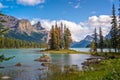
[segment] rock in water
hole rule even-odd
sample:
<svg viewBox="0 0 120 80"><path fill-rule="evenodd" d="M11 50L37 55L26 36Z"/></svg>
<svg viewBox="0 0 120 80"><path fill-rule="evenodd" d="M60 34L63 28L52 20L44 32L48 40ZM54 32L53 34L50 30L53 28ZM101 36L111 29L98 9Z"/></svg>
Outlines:
<svg viewBox="0 0 120 80"><path fill-rule="evenodd" d="M6 67L0 66L0 68L4 68Z"/></svg>
<svg viewBox="0 0 120 80"><path fill-rule="evenodd" d="M40 65L45 66L49 66L50 64L48 61L47 63L43 63Z"/></svg>
<svg viewBox="0 0 120 80"><path fill-rule="evenodd" d="M50 62L50 60L51 60L49 56L45 55L44 55L39 58L34 60L34 61L45 62Z"/></svg>
<svg viewBox="0 0 120 80"><path fill-rule="evenodd" d="M12 78L9 76L2 76L1 79L6 80Z"/></svg>
<svg viewBox="0 0 120 80"><path fill-rule="evenodd" d="M17 63L15 66L19 67L22 66L21 63Z"/></svg>

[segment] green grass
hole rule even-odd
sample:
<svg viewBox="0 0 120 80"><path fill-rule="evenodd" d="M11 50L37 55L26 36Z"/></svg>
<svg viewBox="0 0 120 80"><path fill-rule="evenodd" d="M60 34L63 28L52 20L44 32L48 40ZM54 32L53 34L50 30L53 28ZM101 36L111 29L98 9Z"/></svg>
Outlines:
<svg viewBox="0 0 120 80"><path fill-rule="evenodd" d="M81 71L79 71L71 73L60 72L57 66L56 69L54 66L52 70L53 72L53 74L51 75L48 74L48 78L50 79L44 79L47 80L120 80L120 59L108 59L110 60L105 60L103 61L99 64L95 64L91 66L88 67L87 70Z"/></svg>
<svg viewBox="0 0 120 80"><path fill-rule="evenodd" d="M47 52L53 54L89 54L89 52L81 52L74 50L66 49L63 49L59 50L43 50L40 52Z"/></svg>

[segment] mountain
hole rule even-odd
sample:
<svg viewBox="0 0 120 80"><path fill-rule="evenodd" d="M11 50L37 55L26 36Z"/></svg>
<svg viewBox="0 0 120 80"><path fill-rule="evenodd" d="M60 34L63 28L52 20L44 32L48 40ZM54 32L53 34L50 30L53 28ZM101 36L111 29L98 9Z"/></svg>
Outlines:
<svg viewBox="0 0 120 80"><path fill-rule="evenodd" d="M0 22L5 28L9 28L9 31L4 35L7 37L18 39L23 40L29 41L40 42L46 42L47 40L48 35L48 31L44 30L46 29L42 27L40 22L35 23L37 24L31 25L31 24L29 20L25 19L18 19L12 16L2 15L0 17Z"/></svg>
<svg viewBox="0 0 120 80"><path fill-rule="evenodd" d="M44 30L46 29L41 26L41 22L39 22L35 24L34 23L33 27L38 30Z"/></svg>
<svg viewBox="0 0 120 80"><path fill-rule="evenodd" d="M110 32L104 37L107 39L111 39L111 29Z"/></svg>
<svg viewBox="0 0 120 80"><path fill-rule="evenodd" d="M87 35L84 39L79 42L73 42L71 46L73 48L85 48L89 46L93 40L94 38L94 34L90 35ZM97 35L97 39L99 40L99 35Z"/></svg>

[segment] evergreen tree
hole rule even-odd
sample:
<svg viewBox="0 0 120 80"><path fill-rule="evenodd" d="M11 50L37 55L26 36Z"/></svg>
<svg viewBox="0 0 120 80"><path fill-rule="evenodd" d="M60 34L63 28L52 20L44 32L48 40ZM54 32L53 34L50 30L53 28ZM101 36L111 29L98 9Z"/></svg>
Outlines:
<svg viewBox="0 0 120 80"><path fill-rule="evenodd" d="M120 52L120 0L119 0L119 4L118 13L119 11L118 16L118 47L117 45L118 49L118 52Z"/></svg>
<svg viewBox="0 0 120 80"><path fill-rule="evenodd" d="M111 25L112 23L111 36L111 40L112 46L114 49L116 53L117 51L117 44L118 46L117 39L117 33L118 35L117 28L117 21L115 13L115 7L113 3L112 12L112 20Z"/></svg>
<svg viewBox="0 0 120 80"><path fill-rule="evenodd" d="M97 36L96 29L95 27L94 34L94 44L95 46L94 51L97 55Z"/></svg>
<svg viewBox="0 0 120 80"><path fill-rule="evenodd" d="M106 46L108 49L110 53L111 51L111 40L110 39L106 39Z"/></svg>
<svg viewBox="0 0 120 80"><path fill-rule="evenodd" d="M54 44L55 46L54 41L54 26L52 24L52 28L50 32L50 40L49 41L50 49L54 49Z"/></svg>
<svg viewBox="0 0 120 80"><path fill-rule="evenodd" d="M56 47L55 46L56 50L59 50L60 48L60 29L57 25L57 24L56 22L55 29L55 37L56 41L55 39Z"/></svg>
<svg viewBox="0 0 120 80"><path fill-rule="evenodd" d="M94 40L93 40L90 46L90 51L92 55L97 54L95 52L96 48Z"/></svg>
<svg viewBox="0 0 120 80"><path fill-rule="evenodd" d="M101 50L101 54L103 52L103 48L104 44L102 32L101 27L100 26L99 33L99 39L100 37L99 45Z"/></svg>
<svg viewBox="0 0 120 80"><path fill-rule="evenodd" d="M61 21L60 33L60 48L63 49L64 47L64 36L63 25Z"/></svg>
<svg viewBox="0 0 120 80"><path fill-rule="evenodd" d="M65 45L65 49L67 49L71 46L70 45L72 42L71 34L69 29L67 27L64 32L64 39Z"/></svg>

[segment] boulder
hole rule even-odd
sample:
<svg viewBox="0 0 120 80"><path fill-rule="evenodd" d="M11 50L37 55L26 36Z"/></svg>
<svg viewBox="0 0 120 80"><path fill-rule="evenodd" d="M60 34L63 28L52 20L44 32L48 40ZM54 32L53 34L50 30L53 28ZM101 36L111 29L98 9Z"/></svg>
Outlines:
<svg viewBox="0 0 120 80"><path fill-rule="evenodd" d="M15 66L19 67L22 66L21 63L17 63Z"/></svg>
<svg viewBox="0 0 120 80"><path fill-rule="evenodd" d="M47 62L48 63L43 63L40 65L45 66L49 66L51 64Z"/></svg>
<svg viewBox="0 0 120 80"><path fill-rule="evenodd" d="M45 55L43 55L43 56L39 58L34 60L34 61L45 62L50 62L50 60L51 60L49 56Z"/></svg>

